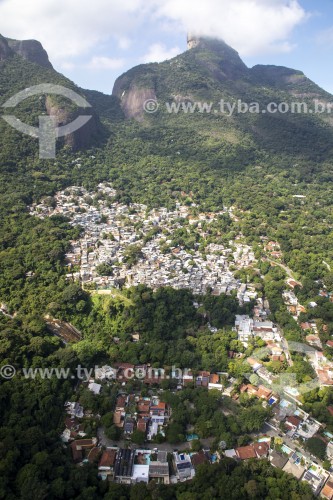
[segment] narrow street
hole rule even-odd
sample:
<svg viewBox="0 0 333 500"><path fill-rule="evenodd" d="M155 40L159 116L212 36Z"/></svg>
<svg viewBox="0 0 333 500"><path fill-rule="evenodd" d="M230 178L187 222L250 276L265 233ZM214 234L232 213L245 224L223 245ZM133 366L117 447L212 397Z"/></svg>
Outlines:
<svg viewBox="0 0 333 500"><path fill-rule="evenodd" d="M314 461L322 467L322 462L319 458L312 456L309 452L304 449L298 441L290 438L283 433L283 437L281 438L287 446L296 451L296 449L300 451L305 458L310 461ZM262 430L263 433L271 437L277 437L282 432L270 423L266 422L264 427Z"/></svg>
<svg viewBox="0 0 333 500"><path fill-rule="evenodd" d="M293 274L293 271L284 264L281 263L266 256L267 261L280 267L286 272L289 278L295 281L298 285L302 286L302 283L297 280L296 279Z"/></svg>
<svg viewBox="0 0 333 500"><path fill-rule="evenodd" d="M105 436L104 427L99 427L97 433L100 445L107 447L111 447L116 446L121 448L126 447L137 448L152 449L157 448L162 451L172 452L177 449L178 450L191 450L191 442L184 442L175 444L165 443L158 444L156 443L146 442L142 445L138 445L133 443L129 440L118 440L120 441L111 440ZM200 439L201 444L202 442L203 448L209 449L211 445L215 438L208 438L206 439Z"/></svg>

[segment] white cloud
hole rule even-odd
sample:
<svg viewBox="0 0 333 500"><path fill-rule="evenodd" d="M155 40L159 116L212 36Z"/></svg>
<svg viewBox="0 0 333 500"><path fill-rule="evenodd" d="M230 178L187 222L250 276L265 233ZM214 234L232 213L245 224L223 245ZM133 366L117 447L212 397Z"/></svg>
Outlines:
<svg viewBox="0 0 333 500"><path fill-rule="evenodd" d="M195 0L178 2L180 0L164 0L163 4L156 9L155 16L164 16L174 21L176 27L202 34L221 38L235 48L243 55L252 55L260 53L280 51L284 52L292 48L288 40L294 28L303 21L307 19L307 14L297 0L239 0L231 2L230 0Z"/></svg>
<svg viewBox="0 0 333 500"><path fill-rule="evenodd" d="M96 56L91 59L85 67L88 69L98 69L96 70L113 69L111 70L122 68L126 62L122 59L118 59L101 56Z"/></svg>
<svg viewBox="0 0 333 500"><path fill-rule="evenodd" d="M40 41L49 53L51 60L61 62L70 58L84 55L100 44L112 41L117 45L117 40L123 39L136 26L143 22L145 11L143 7L143 0L127 0L121 3L116 0L96 0L92 2L88 0L32 0L28 3L24 0L3 0L0 4L0 33L11 38L25 39L34 38Z"/></svg>
<svg viewBox="0 0 333 500"><path fill-rule="evenodd" d="M174 47L169 49L164 45L159 43L155 43L150 46L148 52L143 56L142 61L147 63L150 62L161 62L174 57L182 52L179 47Z"/></svg>
<svg viewBox="0 0 333 500"><path fill-rule="evenodd" d="M91 58L91 53L101 52L101 47L107 47L107 53L103 49L103 54L114 55L113 47L118 50L128 48L131 39L138 35L144 38L146 31L150 29L154 32L164 30L171 26L177 34L190 30L206 35L215 36L223 39L244 55L291 50L290 37L294 28L308 17L297 0L162 0L128 0L121 2L117 0L46 0L1 0L0 5L0 33L9 37L21 39L34 38L40 40L48 52L51 60L60 65L79 57ZM156 44L155 48L149 48L153 58L169 56L169 50ZM173 56L176 47L170 50Z"/></svg>

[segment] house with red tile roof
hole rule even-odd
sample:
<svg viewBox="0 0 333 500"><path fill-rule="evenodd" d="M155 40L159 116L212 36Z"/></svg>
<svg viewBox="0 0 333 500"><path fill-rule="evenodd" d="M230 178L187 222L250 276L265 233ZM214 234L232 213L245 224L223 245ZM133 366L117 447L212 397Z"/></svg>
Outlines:
<svg viewBox="0 0 333 500"><path fill-rule="evenodd" d="M112 448L106 448L108 449L104 450L99 462L98 467L99 477L102 479L113 479L114 473L114 468L117 454L117 450Z"/></svg>
<svg viewBox="0 0 333 500"><path fill-rule="evenodd" d="M149 414L150 408L150 401L144 400L139 400L137 403L137 409L139 414Z"/></svg>
<svg viewBox="0 0 333 500"><path fill-rule="evenodd" d="M162 402L159 402L159 403L155 405L151 405L150 410L150 415L153 416L165 416L166 410L166 403Z"/></svg>
<svg viewBox="0 0 333 500"><path fill-rule="evenodd" d="M96 438L92 438L94 439L82 439L73 441L70 445L72 452L73 461L77 463L77 462L81 462L85 457L87 451L87 455L91 449L94 448L97 442Z"/></svg>
<svg viewBox="0 0 333 500"><path fill-rule="evenodd" d="M290 431L295 432L300 424L302 420L294 415L291 416L288 416L285 420L285 425Z"/></svg>
<svg viewBox="0 0 333 500"><path fill-rule="evenodd" d="M203 450L198 451L200 452L194 454L191 456L191 460L192 464L195 469L200 465L204 464L209 462L208 458Z"/></svg>
<svg viewBox="0 0 333 500"><path fill-rule="evenodd" d="M145 433L147 428L147 424L144 420L140 418L137 423L137 430L138 430Z"/></svg>
<svg viewBox="0 0 333 500"><path fill-rule="evenodd" d="M219 375L215 374L211 374L209 380L208 389L216 389L221 391L223 390L223 386L220 382L220 378Z"/></svg>
<svg viewBox="0 0 333 500"><path fill-rule="evenodd" d="M272 394L272 391L264 386L262 385L258 386L257 397L262 399L269 400Z"/></svg>
<svg viewBox="0 0 333 500"><path fill-rule="evenodd" d="M268 443L266 442L256 442L252 445L257 457L260 458L265 458L269 455L268 454L270 448Z"/></svg>
<svg viewBox="0 0 333 500"><path fill-rule="evenodd" d="M252 458L257 458L257 456L253 446L244 446L235 449L236 455L240 460L246 460Z"/></svg>
<svg viewBox="0 0 333 500"><path fill-rule="evenodd" d="M320 496L328 500L332 500L333 498L333 479L331 476L330 478L327 482L324 487L321 491Z"/></svg>

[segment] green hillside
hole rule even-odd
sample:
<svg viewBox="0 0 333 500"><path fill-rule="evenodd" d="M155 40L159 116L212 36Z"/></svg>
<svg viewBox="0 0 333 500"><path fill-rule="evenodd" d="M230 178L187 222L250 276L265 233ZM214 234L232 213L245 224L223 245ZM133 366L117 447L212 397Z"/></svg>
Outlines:
<svg viewBox="0 0 333 500"><path fill-rule="evenodd" d="M110 362L108 357L119 355L140 361L139 349L129 339L129 331L145 323L145 354L156 362L184 357L202 369L202 363L213 363L213 354L202 339L203 348L190 346L188 334L198 335L202 319L195 314L192 295L168 289L154 295L143 287L131 291L134 306L118 297L109 301L93 298L76 284L66 281L65 252L80 233L63 217L39 218L28 215L27 206L53 194L73 184L92 189L101 181L110 181L117 190L117 200L172 208L180 201L193 206L194 211L219 211L224 206L234 206L237 217L226 230L236 236L240 231L258 252L262 236L279 240L286 262L306 285L303 290L305 301L322 281L333 277L326 266L333 266L333 235L332 231L333 129L329 115L281 114L251 114L187 113L169 114L165 102L238 102L257 102L264 107L271 102L303 101L312 106L315 99L329 103L333 98L296 70L266 66L247 68L235 51L222 42L205 39L197 47L161 64L140 65L118 78L112 96L81 89L47 65L39 65L40 50L35 44L22 54L15 52L16 43L0 37L0 104L22 89L42 83L52 83L70 88L87 98L93 107L93 117L88 128L66 142L59 142L56 159L39 160L37 141L14 130L0 118L0 305L7 305L7 315L0 314L1 363L15 366L70 367ZM237 465L227 460L200 473L194 482L160 490L135 487L131 493L126 488L113 485L107 494L107 485L97 481L95 466L76 467L58 437L63 428L63 403L73 395L74 380L27 380L17 377L0 384L1 411L0 499L189 498L202 491L200 498L222 498L222 494L248 498L312 498L310 490L263 461L256 464ZM86 338L76 346L64 345L46 329L45 319L48 313L85 329ZM217 411L215 439L227 437L233 447L248 428ZM27 123L38 125L38 115L45 113L46 96L24 101L15 111L15 115ZM216 313L238 310L234 298L207 298ZM80 112L64 99L52 98L52 104L70 120ZM95 406L103 414L112 411L115 395L112 391L100 397ZM216 333L216 346L224 337L223 362L227 365L233 339ZM156 99L160 106L155 114L144 113L143 106L146 99ZM276 302L273 313L286 317L275 295L274 283L268 285ZM99 422L92 420L87 426L89 435L94 435ZM110 327L122 338L119 346L113 343ZM195 416L206 422L206 412L195 409ZM85 402L91 405L91 395L84 393ZM327 319L331 329L333 320L327 309ZM279 287L284 280L276 273ZM210 419L214 411L206 407ZM185 424L180 410L178 419Z"/></svg>

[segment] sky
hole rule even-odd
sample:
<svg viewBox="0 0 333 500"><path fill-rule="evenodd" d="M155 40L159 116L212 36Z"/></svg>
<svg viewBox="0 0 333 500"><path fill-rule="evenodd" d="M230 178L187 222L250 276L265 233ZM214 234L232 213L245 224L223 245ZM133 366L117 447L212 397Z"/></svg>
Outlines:
<svg viewBox="0 0 333 500"><path fill-rule="evenodd" d="M189 31L222 39L238 51L246 64L250 67L256 64L271 64L285 66L301 70L316 83L333 94L333 0L237 0L36 0L0 0L0 33L6 37L18 39L37 39L43 44L55 69L64 74L83 88L99 90L107 94L111 93L115 79L133 66L148 62L161 62L186 50L186 35Z"/></svg>

